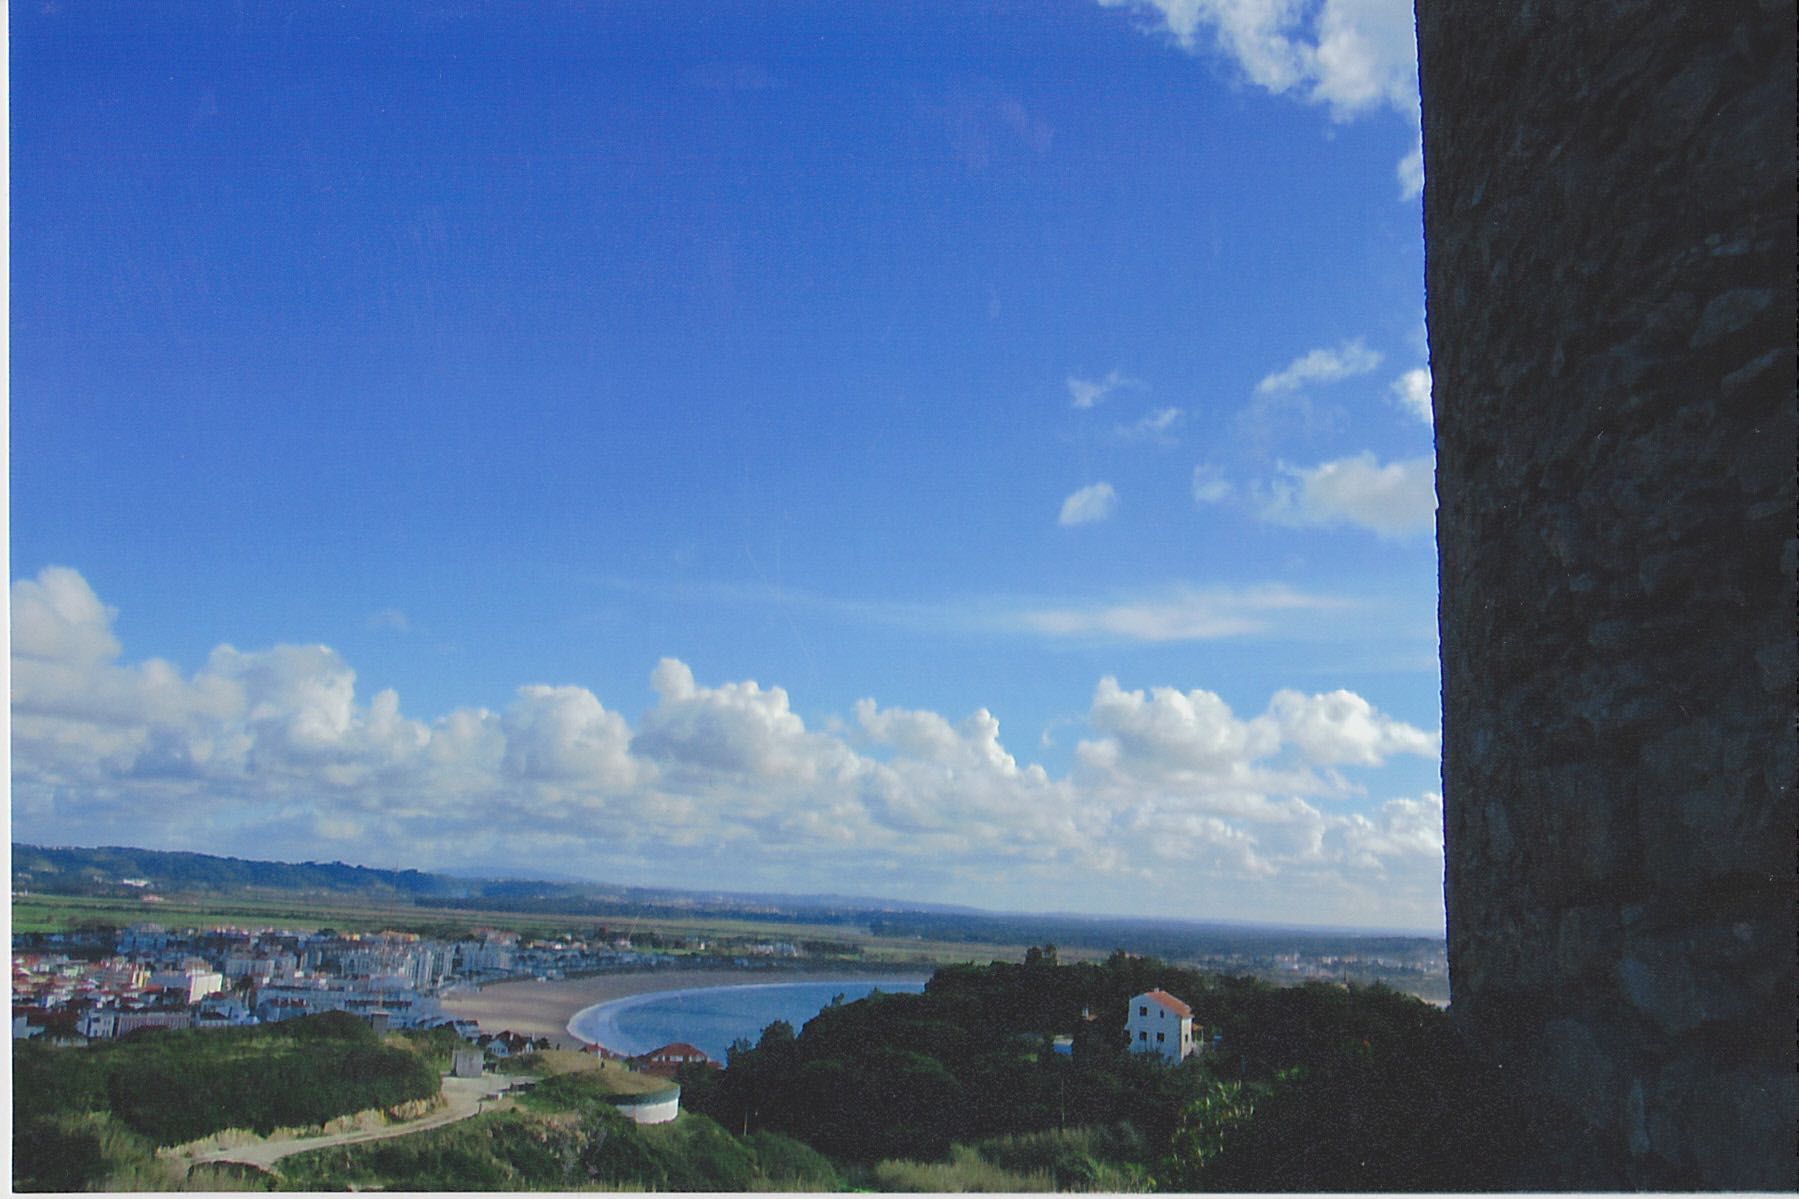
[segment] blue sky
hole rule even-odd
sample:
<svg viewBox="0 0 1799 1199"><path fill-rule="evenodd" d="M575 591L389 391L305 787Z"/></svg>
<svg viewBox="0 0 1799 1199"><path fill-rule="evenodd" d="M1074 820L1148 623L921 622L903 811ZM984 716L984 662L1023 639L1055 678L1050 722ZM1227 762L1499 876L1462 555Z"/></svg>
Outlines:
<svg viewBox="0 0 1799 1199"><path fill-rule="evenodd" d="M673 886L843 891L1001 907L1439 928L1442 908L1432 471L1410 4L1402 0L1179 0L1102 4L1062 4L16 5L12 18L12 616L14 837L406 866L531 871Z"/></svg>

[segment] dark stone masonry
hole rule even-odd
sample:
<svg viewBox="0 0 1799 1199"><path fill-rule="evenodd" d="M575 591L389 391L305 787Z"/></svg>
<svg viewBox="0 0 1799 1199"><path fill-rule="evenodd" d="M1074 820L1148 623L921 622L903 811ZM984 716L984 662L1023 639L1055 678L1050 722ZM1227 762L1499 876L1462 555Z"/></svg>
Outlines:
<svg viewBox="0 0 1799 1199"><path fill-rule="evenodd" d="M1437 427L1449 948L1454 1012L1475 1046L1504 1065L1542 1115L1539 1157L1522 1187L1792 1189L1799 1185L1799 1057L1796 1050L1795 799L1795 15L1792 1L1718 4L1661 0L1417 0L1424 122L1428 316Z"/></svg>

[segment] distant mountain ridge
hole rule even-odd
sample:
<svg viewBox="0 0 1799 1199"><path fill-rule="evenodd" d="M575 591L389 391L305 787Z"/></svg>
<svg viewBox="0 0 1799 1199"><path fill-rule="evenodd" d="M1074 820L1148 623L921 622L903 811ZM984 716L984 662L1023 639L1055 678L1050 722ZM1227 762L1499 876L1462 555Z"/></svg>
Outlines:
<svg viewBox="0 0 1799 1199"><path fill-rule="evenodd" d="M128 887L124 880L142 880L152 887L223 891L258 888L291 891L400 896L457 896L470 892L470 882L412 870L386 870L332 862L291 863L243 859L183 851L165 851L113 846L90 848L12 844L13 887L63 893L113 893Z"/></svg>
<svg viewBox="0 0 1799 1199"><path fill-rule="evenodd" d="M495 910L580 912L594 907L648 909L675 915L754 913L771 919L878 913L981 914L978 909L927 903L912 904L867 897L701 891L517 878L467 877L350 865L339 861L295 863L119 846L94 847L46 846L13 843L13 889L61 894L128 895L146 889L232 893L270 891L385 900L410 900L424 907L484 907Z"/></svg>

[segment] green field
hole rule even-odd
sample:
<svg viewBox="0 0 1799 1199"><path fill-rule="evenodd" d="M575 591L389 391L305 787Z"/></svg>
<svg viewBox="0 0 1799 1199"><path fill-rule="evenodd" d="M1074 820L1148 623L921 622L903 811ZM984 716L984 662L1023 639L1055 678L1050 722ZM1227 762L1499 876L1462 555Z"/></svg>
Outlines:
<svg viewBox="0 0 1799 1199"><path fill-rule="evenodd" d="M14 933L64 933L99 927L121 928L148 921L172 928L276 927L306 932L328 927L344 932L402 931L444 939L469 938L477 928L508 930L527 938L584 933L598 926L657 934L672 940L825 940L843 943L854 950L834 956L863 964L932 964L1015 959L1022 955L1023 945L878 936L853 926L727 917L643 917L629 913L524 913L495 910L446 910L406 903L286 895L220 897L168 894L157 904L107 897L32 894L13 897L12 916ZM693 955L697 950L665 950L670 956Z"/></svg>

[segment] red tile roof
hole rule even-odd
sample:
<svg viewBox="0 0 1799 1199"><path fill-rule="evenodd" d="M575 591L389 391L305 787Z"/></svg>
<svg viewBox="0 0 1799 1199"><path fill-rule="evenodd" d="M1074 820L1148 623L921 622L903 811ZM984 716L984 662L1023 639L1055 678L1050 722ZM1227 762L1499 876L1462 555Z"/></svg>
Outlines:
<svg viewBox="0 0 1799 1199"><path fill-rule="evenodd" d="M1183 1017L1192 1017L1192 1010L1187 1004L1160 989L1155 989L1146 993L1145 997L1159 1004L1178 1016Z"/></svg>
<svg viewBox="0 0 1799 1199"><path fill-rule="evenodd" d="M706 1061L710 1060L703 1051L688 1043L676 1042L659 1047L642 1057L652 1060L684 1059L695 1061Z"/></svg>

